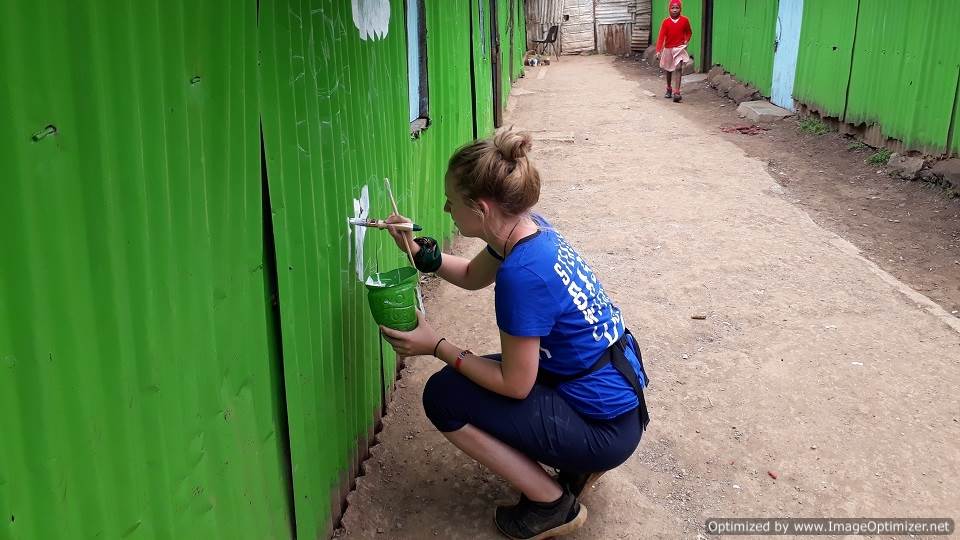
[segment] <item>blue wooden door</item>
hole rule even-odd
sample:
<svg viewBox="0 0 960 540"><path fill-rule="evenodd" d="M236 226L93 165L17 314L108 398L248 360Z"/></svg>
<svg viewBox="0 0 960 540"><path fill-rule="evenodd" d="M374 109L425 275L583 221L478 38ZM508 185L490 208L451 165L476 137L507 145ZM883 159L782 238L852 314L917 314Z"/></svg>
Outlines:
<svg viewBox="0 0 960 540"><path fill-rule="evenodd" d="M794 111L793 90L797 63L803 8L803 0L780 0L779 5L776 29L777 44L774 59L771 100L775 105Z"/></svg>

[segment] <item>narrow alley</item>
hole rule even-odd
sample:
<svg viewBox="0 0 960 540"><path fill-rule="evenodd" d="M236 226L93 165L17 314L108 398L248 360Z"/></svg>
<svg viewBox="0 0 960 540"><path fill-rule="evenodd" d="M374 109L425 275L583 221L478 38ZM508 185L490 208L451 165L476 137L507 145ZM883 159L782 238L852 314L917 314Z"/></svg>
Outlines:
<svg viewBox="0 0 960 540"><path fill-rule="evenodd" d="M640 342L651 381L647 397L653 420L633 458L602 478L585 504L590 510L587 525L570 538L692 538L702 531L705 518L729 516L949 516L960 507L958 455L960 451L960 320L863 257L852 243L823 228L785 195L762 161L677 112L678 105L643 92L639 81L618 69L612 56L577 56L529 70L513 91L504 125L534 133L533 159L545 181L538 210L587 258ZM427 421L419 401L424 382L442 364L436 359L408 358L382 430L349 501L339 535L345 538L499 538L492 521L494 504L517 498L507 485L451 446ZM493 307L493 287L471 293L436 280L427 287L427 313L438 331L482 354L495 351L498 342ZM460 236L454 246L455 253L472 255L484 246Z"/></svg>

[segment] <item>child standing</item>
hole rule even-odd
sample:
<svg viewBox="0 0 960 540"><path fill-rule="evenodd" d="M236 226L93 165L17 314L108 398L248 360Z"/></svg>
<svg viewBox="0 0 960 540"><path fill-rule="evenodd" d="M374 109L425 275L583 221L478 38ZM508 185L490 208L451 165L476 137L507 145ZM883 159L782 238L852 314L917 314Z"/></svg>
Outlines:
<svg viewBox="0 0 960 540"><path fill-rule="evenodd" d="M669 9L670 16L662 21L656 45L656 56L659 60L660 67L666 71L667 89L664 97L668 99L672 97L674 102L680 102L682 98L680 88L683 65L692 62L691 58L686 49L692 35L692 30L688 18L681 15L681 0L670 0Z"/></svg>

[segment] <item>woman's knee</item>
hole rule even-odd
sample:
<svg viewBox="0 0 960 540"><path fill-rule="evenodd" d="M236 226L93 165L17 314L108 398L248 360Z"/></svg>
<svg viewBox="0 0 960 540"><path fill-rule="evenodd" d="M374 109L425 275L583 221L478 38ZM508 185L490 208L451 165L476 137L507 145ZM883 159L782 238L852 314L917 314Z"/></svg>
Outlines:
<svg viewBox="0 0 960 540"><path fill-rule="evenodd" d="M449 366L447 366L431 376L424 387L422 398L423 408L428 419L442 432L456 431L467 422L457 416L451 405L458 402L453 398L461 392L457 389L462 387L464 381L469 382L459 373Z"/></svg>

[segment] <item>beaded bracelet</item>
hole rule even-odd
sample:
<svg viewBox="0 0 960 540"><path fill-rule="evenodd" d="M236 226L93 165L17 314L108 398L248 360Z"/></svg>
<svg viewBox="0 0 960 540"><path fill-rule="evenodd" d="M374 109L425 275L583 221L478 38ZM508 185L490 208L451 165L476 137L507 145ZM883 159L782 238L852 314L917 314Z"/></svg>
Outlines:
<svg viewBox="0 0 960 540"><path fill-rule="evenodd" d="M473 353L469 350L464 349L460 352L457 357L455 361L453 366L455 370L460 371L460 366L464 358L468 355Z"/></svg>

